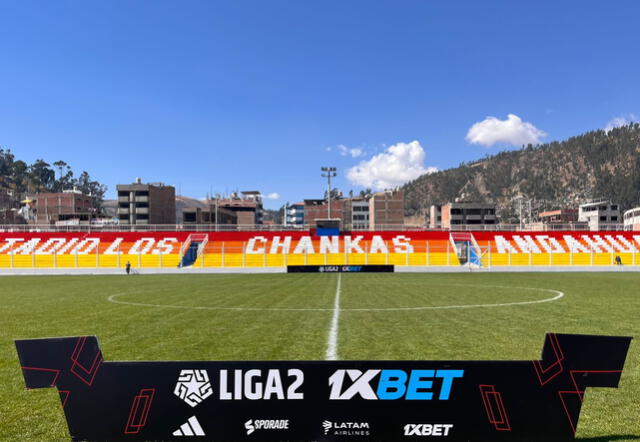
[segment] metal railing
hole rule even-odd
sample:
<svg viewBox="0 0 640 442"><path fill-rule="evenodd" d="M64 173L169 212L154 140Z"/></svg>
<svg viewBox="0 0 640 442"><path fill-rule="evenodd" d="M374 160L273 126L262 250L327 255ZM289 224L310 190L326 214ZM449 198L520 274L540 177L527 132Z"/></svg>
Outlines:
<svg viewBox="0 0 640 442"><path fill-rule="evenodd" d="M579 251L569 248L561 252L541 253L527 252L499 251L496 245L476 247L477 257L473 263L470 248L464 253L448 241L434 243L426 240L413 242L410 250L395 251L393 241L385 241L384 250L363 244L363 252L354 253L344 249L331 252L295 253L289 250L283 253L269 253L267 246L258 250L248 247L247 241L240 244L236 242L211 244L205 244L192 268L232 268L285 267L289 265L346 265L391 264L398 266L427 267L436 266L460 266L466 262L484 269L507 267L574 266L640 266L639 251L635 243L624 251L612 249L608 251L598 248L584 248ZM12 248L9 252L0 254L0 269L89 268L122 268L128 261L135 269L156 268L178 268L182 260L186 242L175 243L178 253L165 253L160 249L152 252L118 246L106 253L98 241L77 246L64 253L40 253L35 247L27 253Z"/></svg>
<svg viewBox="0 0 640 442"><path fill-rule="evenodd" d="M0 226L0 232L99 232L148 232L152 231L165 232L227 232L250 231L266 232L271 231L307 231L313 226L307 225L291 225L249 224L241 225L217 224L139 224L135 225L117 224L95 224L61 225L39 224L7 224ZM373 228L366 228L346 226L345 231L463 231L483 231L492 232L525 231L529 232L558 231L585 231L590 230L588 225L581 223L573 223L569 224L553 224L533 225L522 227L516 224L474 225L456 225L448 229L440 227L435 228L424 225L393 224L387 225L377 225ZM599 231L625 231L624 224L600 224Z"/></svg>

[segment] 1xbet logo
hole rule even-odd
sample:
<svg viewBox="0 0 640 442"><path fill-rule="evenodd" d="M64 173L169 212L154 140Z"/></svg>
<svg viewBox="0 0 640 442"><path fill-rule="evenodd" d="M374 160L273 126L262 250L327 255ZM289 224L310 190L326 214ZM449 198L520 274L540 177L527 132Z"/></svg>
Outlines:
<svg viewBox="0 0 640 442"><path fill-rule="evenodd" d="M407 373L406 371L394 369L361 371L356 369L339 369L329 379L330 393L329 400L349 400L359 395L362 399L373 400L395 400L399 399L414 400L448 400L455 379L464 377L464 370L453 370L449 369L437 370L411 370Z"/></svg>
<svg viewBox="0 0 640 442"><path fill-rule="evenodd" d="M404 426L404 436L448 436L450 431L453 427L453 424L408 424Z"/></svg>

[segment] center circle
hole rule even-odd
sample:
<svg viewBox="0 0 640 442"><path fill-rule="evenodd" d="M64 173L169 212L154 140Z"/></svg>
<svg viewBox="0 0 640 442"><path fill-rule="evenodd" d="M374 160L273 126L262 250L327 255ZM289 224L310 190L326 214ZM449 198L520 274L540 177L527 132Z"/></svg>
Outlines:
<svg viewBox="0 0 640 442"><path fill-rule="evenodd" d="M449 284L431 284L431 286L452 287L462 287L482 289L489 289L525 291L542 293L549 296L539 299L508 302L455 304L428 306L379 307L353 308L339 307L340 311L347 312L377 312L411 311L432 310L459 309L502 307L537 304L556 301L565 296L563 292L553 289L529 287L513 287L493 285ZM195 310L243 311L322 312L334 311L337 307L319 308L275 307L253 307L231 306L193 306L174 304L167 304L147 303L122 300L121 298L132 295L131 293L119 293L108 296L107 301L118 304L143 307L165 308Z"/></svg>

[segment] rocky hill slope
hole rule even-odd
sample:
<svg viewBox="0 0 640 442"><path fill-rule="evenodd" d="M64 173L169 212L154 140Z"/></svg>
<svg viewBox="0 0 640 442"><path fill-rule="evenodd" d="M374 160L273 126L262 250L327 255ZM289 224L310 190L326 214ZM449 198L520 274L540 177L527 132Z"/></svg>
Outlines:
<svg viewBox="0 0 640 442"><path fill-rule="evenodd" d="M501 222L516 222L519 196L531 202L532 213L562 207L575 207L586 200L599 198L610 199L624 210L640 205L640 124L635 123L608 131L597 130L559 142L553 142L534 147L530 145L519 150L502 152L475 162L462 164L458 167L422 176L404 185L406 215L427 214L430 204L440 204L458 199L466 201L484 201L496 203Z"/></svg>

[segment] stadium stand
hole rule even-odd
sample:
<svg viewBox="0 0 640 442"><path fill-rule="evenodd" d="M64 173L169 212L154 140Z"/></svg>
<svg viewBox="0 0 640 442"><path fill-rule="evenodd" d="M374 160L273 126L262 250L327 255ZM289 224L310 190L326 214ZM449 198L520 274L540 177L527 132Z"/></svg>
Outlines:
<svg viewBox="0 0 640 442"><path fill-rule="evenodd" d="M478 232L450 233L445 231L345 232L338 236L312 236L309 232L287 231L281 232L122 232L79 233L41 232L0 232L0 268L118 268L130 261L134 268L205 267L279 267L293 265L393 264L397 266L450 266L473 265L486 268L505 266L610 266L619 263L629 266L639 266L640 232Z"/></svg>

